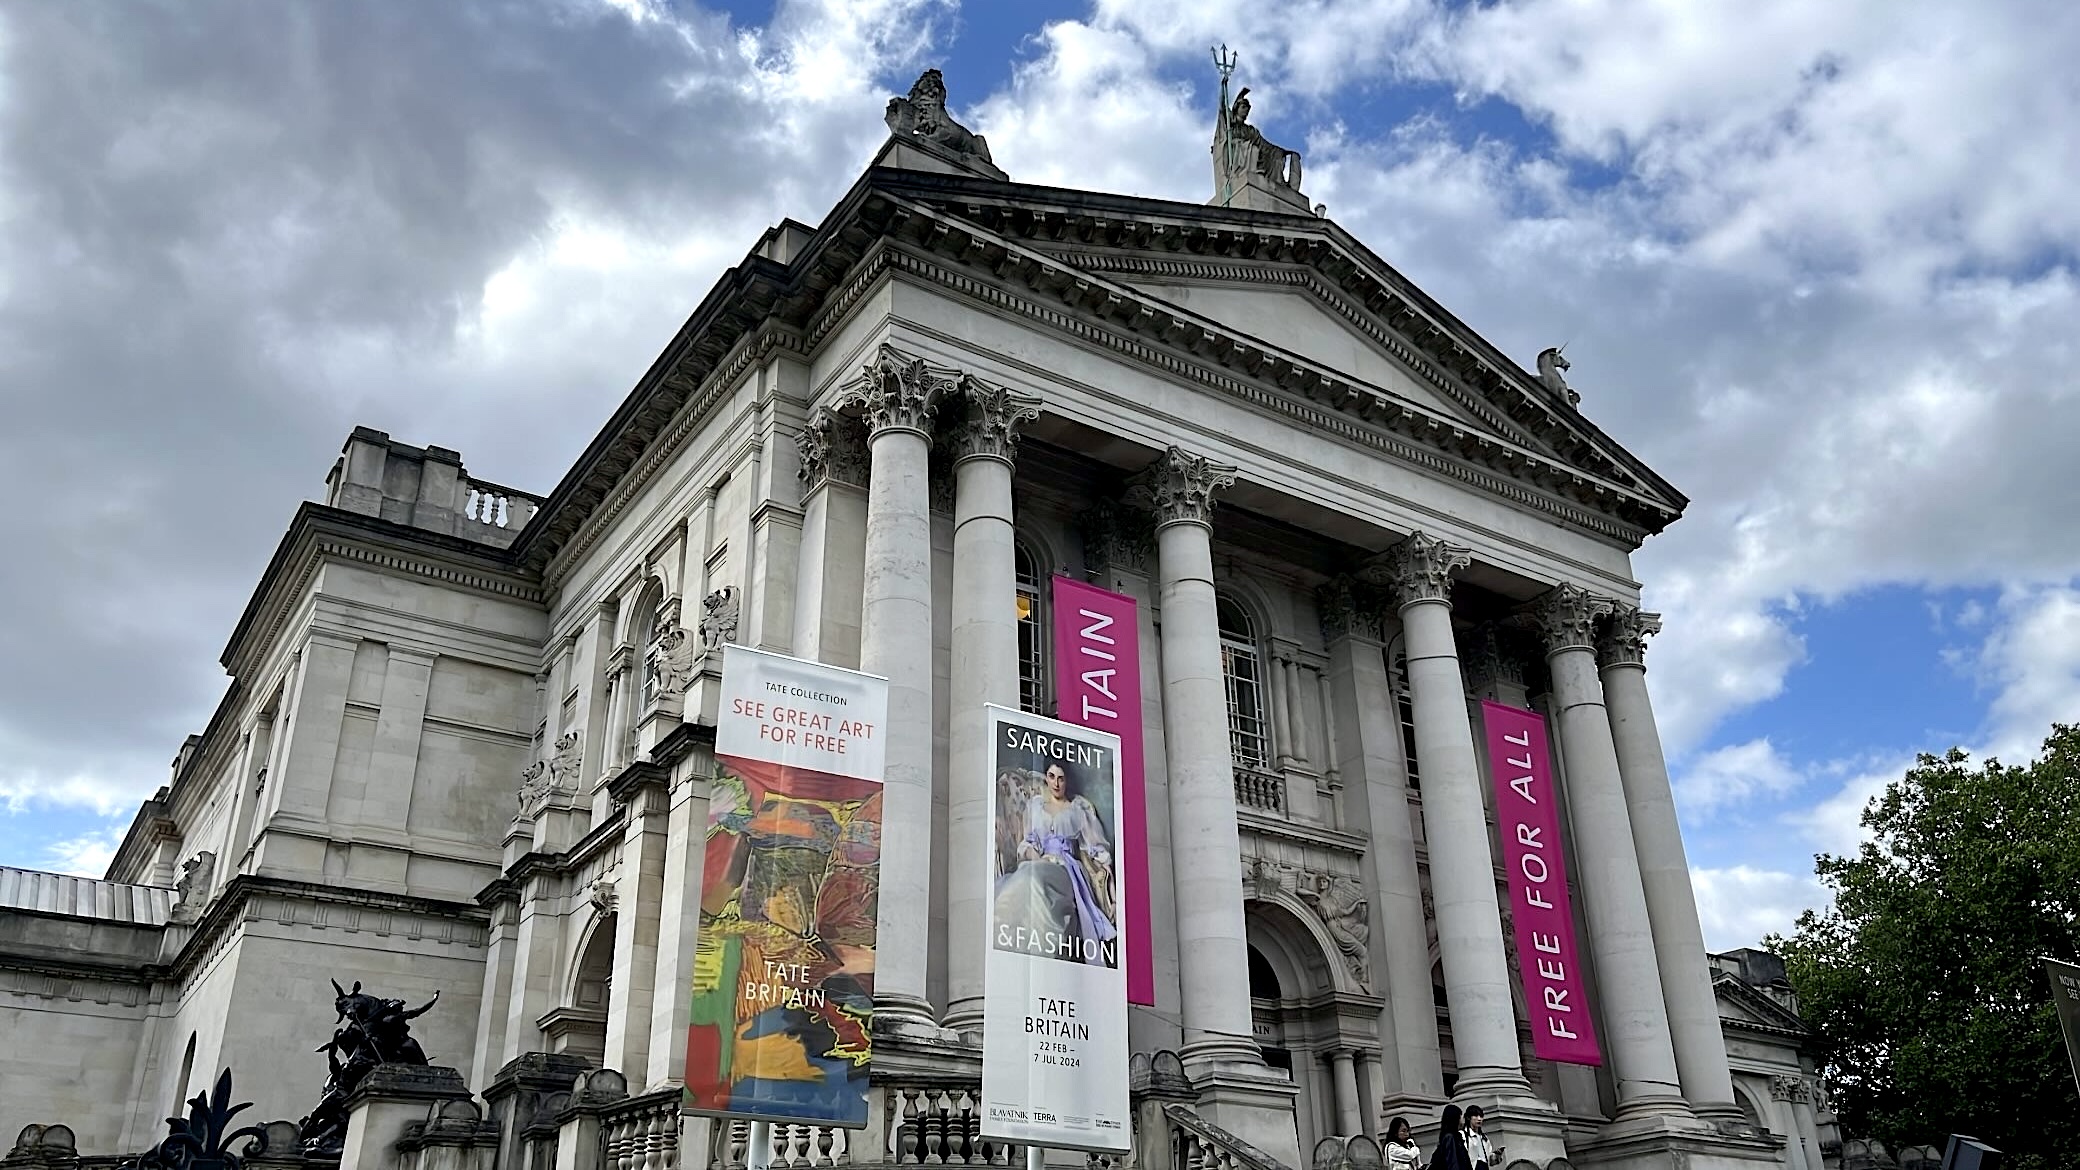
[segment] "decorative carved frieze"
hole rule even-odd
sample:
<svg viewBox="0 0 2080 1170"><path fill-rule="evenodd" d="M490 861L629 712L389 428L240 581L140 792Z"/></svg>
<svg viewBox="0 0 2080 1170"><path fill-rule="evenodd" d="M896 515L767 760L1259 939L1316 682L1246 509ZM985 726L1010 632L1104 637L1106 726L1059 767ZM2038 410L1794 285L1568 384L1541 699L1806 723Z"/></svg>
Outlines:
<svg viewBox="0 0 2080 1170"><path fill-rule="evenodd" d="M914 357L884 343L873 361L863 368L861 382L841 396L836 404L842 409L858 406L870 437L891 430L908 430L929 438L938 406L949 389L949 378L928 366L922 358Z"/></svg>
<svg viewBox="0 0 2080 1170"><path fill-rule="evenodd" d="M1173 523L1209 524L1215 493L1235 483L1237 468L1170 446L1152 466L1135 478L1135 493L1150 505L1158 527Z"/></svg>
<svg viewBox="0 0 2080 1170"><path fill-rule="evenodd" d="M1613 609L1614 603L1608 599L1598 597L1575 585L1561 584L1545 592L1525 606L1524 611L1537 626L1549 654L1572 648L1594 648L1595 630L1598 620Z"/></svg>
<svg viewBox="0 0 2080 1170"><path fill-rule="evenodd" d="M829 483L866 487L868 477L869 460L865 427L856 419L819 406L796 436L800 467L798 473L805 495Z"/></svg>
<svg viewBox="0 0 2080 1170"><path fill-rule="evenodd" d="M1471 563L1470 550L1416 531L1371 559L1358 575L1361 579L1385 588L1400 606L1427 600L1449 601L1453 573Z"/></svg>
<svg viewBox="0 0 2080 1170"><path fill-rule="evenodd" d="M994 458L1009 463L1014 459L1020 425L1039 416L1042 402L1039 397L988 384L965 374L958 378L956 386L961 400L945 441L956 463L969 458Z"/></svg>
<svg viewBox="0 0 2080 1170"><path fill-rule="evenodd" d="M1384 641L1385 635L1385 616L1390 603L1376 586L1347 575L1339 575L1317 589L1316 601L1324 642L1333 642L1348 635Z"/></svg>
<svg viewBox="0 0 2080 1170"><path fill-rule="evenodd" d="M1101 500L1080 515L1078 526L1083 542L1086 567L1094 576L1116 571L1144 573L1153 548L1154 518L1145 511L1109 500Z"/></svg>
<svg viewBox="0 0 2080 1170"><path fill-rule="evenodd" d="M1601 666L1628 664L1643 666L1647 639L1661 631L1661 615L1644 611L1634 607L1619 605L1603 620L1596 645Z"/></svg>
<svg viewBox="0 0 2080 1170"><path fill-rule="evenodd" d="M1770 1081L1771 1096L1775 1100L1796 1103L1805 1103L1812 1100L1811 1087L1803 1077L1792 1075L1778 1075L1772 1077Z"/></svg>

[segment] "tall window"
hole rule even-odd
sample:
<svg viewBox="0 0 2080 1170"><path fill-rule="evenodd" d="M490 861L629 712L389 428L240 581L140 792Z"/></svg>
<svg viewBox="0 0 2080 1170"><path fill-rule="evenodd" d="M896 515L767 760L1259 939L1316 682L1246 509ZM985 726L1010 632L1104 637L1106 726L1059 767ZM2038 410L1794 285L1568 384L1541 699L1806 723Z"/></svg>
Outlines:
<svg viewBox="0 0 2080 1170"><path fill-rule="evenodd" d="M1049 629L1044 612L1040 577L1034 560L1026 546L1019 544L1015 552L1016 602L1019 666L1019 702L1021 710L1037 714L1050 714L1047 661Z"/></svg>
<svg viewBox="0 0 2080 1170"><path fill-rule="evenodd" d="M1219 598L1217 608L1232 755L1237 766L1258 769L1267 768L1269 759L1269 747L1264 720L1264 671L1249 618L1242 609L1226 598Z"/></svg>
<svg viewBox="0 0 2080 1170"><path fill-rule="evenodd" d="M1420 791L1420 784L1415 735L1415 721L1405 653L1397 649L1393 654L1390 674L1403 747L1407 785L1411 791Z"/></svg>

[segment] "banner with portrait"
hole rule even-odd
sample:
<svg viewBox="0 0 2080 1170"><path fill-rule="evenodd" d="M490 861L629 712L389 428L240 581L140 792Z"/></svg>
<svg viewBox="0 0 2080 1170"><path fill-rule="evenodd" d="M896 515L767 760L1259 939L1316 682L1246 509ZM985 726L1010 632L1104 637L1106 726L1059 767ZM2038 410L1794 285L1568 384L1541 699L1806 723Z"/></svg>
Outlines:
<svg viewBox="0 0 2080 1170"><path fill-rule="evenodd" d="M686 1111L761 1120L859 1128L866 1124L878 902L887 681L852 671L729 645L725 652L705 848L686 1060Z"/></svg>
<svg viewBox="0 0 2080 1170"><path fill-rule="evenodd" d="M1124 1153L1131 1145L1127 1026L1125 876L1115 844L1122 804L1120 739L1113 734L991 705L986 707L994 819L984 871L967 879L986 881L987 936L981 1135L990 1139L1058 1148Z"/></svg>

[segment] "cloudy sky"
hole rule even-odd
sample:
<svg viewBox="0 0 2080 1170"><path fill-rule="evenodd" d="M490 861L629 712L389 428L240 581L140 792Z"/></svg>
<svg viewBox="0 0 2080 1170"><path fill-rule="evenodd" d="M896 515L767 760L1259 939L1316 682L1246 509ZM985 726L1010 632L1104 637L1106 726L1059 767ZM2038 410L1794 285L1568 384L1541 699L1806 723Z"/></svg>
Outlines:
<svg viewBox="0 0 2080 1170"><path fill-rule="evenodd" d="M956 108L1015 179L1187 200L1207 197L1213 43L1237 47L1266 133L1307 152L1309 192L1332 216L1521 362L1564 340L1588 414L1693 497L1689 515L1637 557L1650 605L1668 616L1650 661L1711 944L1748 945L1816 899L1810 855L1854 843L1862 800L1921 752L1952 746L2027 758L2055 720L2080 720L2080 389L2079 6L2066 1L1518 0L1470 6L1418 0L1112 0L1010 4L883 0L715 4L564 0L533 4L15 3L0 6L0 779L0 863L99 872L134 808L223 692L218 653L297 501L314 496L351 425L461 449L473 474L545 492L720 272L781 216L818 221L882 139L881 105L930 64L945 68Z"/></svg>

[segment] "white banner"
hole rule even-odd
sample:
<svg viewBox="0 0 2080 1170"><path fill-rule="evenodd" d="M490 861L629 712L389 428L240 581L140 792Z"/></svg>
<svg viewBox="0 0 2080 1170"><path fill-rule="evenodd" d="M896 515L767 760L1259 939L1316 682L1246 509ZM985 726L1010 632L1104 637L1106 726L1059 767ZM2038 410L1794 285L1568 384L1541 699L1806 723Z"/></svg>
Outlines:
<svg viewBox="0 0 2080 1170"><path fill-rule="evenodd" d="M1119 737L1109 733L994 706L987 706L994 816L985 872L988 911L981 1134L989 1139L1050 1147L1124 1153L1131 1145L1124 888L1114 844L1122 801Z"/></svg>

